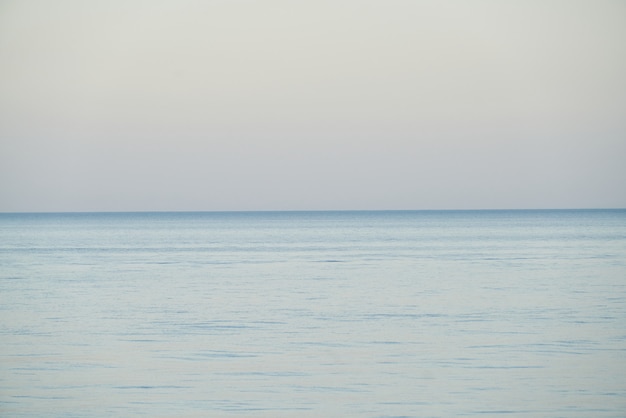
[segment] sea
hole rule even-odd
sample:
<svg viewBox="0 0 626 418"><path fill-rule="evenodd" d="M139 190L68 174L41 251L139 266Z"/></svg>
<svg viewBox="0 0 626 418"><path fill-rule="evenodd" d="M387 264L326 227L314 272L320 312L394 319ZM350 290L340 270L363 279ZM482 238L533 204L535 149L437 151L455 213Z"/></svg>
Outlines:
<svg viewBox="0 0 626 418"><path fill-rule="evenodd" d="M0 417L307 417L626 417L626 210L479 210L473 211L184 212L168 213L0 213Z"/></svg>

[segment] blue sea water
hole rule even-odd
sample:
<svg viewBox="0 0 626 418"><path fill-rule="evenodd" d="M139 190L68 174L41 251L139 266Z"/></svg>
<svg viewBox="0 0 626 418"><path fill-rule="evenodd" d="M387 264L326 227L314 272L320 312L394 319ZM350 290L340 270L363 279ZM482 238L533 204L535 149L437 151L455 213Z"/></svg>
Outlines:
<svg viewBox="0 0 626 418"><path fill-rule="evenodd" d="M461 416L584 417L626 417L626 210L556 210L552 211L437 211L0 214L0 417L442 417Z"/></svg>

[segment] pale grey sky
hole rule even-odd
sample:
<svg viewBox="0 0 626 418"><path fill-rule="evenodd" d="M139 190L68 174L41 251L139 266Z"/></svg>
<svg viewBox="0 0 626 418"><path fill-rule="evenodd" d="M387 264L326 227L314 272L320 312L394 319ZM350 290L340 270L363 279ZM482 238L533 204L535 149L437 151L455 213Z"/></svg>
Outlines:
<svg viewBox="0 0 626 418"><path fill-rule="evenodd" d="M312 0L170 0L58 0L0 1L0 211L253 210L327 209L424 209L626 207L626 2L621 0L457 0Z"/></svg>

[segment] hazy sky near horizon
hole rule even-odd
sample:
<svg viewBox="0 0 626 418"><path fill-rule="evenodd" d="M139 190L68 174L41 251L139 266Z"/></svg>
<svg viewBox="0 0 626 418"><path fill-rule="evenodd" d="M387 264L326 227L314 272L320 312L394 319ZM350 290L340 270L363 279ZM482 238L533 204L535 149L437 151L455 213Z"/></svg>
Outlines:
<svg viewBox="0 0 626 418"><path fill-rule="evenodd" d="M313 1L259 0L83 1L3 0L0 4L0 211L267 210L316 209L425 209L626 207L626 2L619 0L530 0L510 1L488 0L317 0Z"/></svg>

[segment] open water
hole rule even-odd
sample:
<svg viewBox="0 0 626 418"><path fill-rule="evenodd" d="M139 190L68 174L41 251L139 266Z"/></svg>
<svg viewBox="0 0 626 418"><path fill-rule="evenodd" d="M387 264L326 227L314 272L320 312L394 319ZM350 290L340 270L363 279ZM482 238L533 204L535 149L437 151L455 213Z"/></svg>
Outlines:
<svg viewBox="0 0 626 418"><path fill-rule="evenodd" d="M32 214L0 214L0 417L395 417L510 416L533 417L626 417L626 210L573 210L569 211L476 211Z"/></svg>

